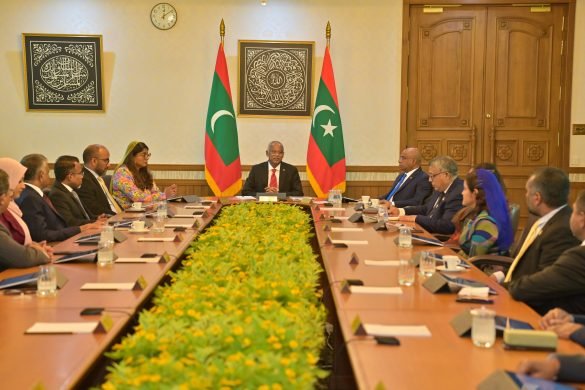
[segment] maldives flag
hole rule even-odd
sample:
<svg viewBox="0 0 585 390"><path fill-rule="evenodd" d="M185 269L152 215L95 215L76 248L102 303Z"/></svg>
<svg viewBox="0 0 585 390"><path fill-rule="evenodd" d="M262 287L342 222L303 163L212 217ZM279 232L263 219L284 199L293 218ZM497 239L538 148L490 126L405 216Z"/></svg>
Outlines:
<svg viewBox="0 0 585 390"><path fill-rule="evenodd" d="M241 174L241 166L239 152L237 128L232 100L225 56L222 43L219 45L206 122L205 149L205 176L208 184L216 196L232 196L237 194L242 187Z"/></svg>
<svg viewBox="0 0 585 390"><path fill-rule="evenodd" d="M307 173L311 186L319 198L327 197L328 190L339 189L345 192L346 182L345 177L346 169L343 134L333 70L328 46L325 51L322 72L314 109L307 155Z"/></svg>

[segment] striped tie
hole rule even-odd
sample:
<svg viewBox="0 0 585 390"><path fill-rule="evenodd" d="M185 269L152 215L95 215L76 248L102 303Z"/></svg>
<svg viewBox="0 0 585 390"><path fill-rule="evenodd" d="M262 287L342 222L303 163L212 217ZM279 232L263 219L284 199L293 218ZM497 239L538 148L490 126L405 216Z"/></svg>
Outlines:
<svg viewBox="0 0 585 390"><path fill-rule="evenodd" d="M525 253L541 232L543 227L538 223L534 223L529 232L525 240L518 253L514 259L506 276L503 282L511 282L512 275L520 260Z"/></svg>

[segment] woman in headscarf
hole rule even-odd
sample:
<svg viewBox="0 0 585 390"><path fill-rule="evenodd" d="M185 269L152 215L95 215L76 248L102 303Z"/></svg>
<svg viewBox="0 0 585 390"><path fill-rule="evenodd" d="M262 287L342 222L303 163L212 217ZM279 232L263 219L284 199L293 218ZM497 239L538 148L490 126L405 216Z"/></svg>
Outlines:
<svg viewBox="0 0 585 390"><path fill-rule="evenodd" d="M18 198L25 187L23 179L27 168L12 158L0 158L0 168L8 174L9 183L9 187L13 192L13 198L10 202L7 210L0 214L0 221L10 232L15 241L23 245L32 243L30 232L28 227L22 218L22 212L14 200Z"/></svg>
<svg viewBox="0 0 585 390"><path fill-rule="evenodd" d="M464 222L459 240L462 255L472 256L486 254L503 254L507 253L514 237L510 220L508 205L504 192L495 174L485 169L475 169L467 174L464 183L464 189L462 193L464 207L469 207L470 211Z"/></svg>
<svg viewBox="0 0 585 390"><path fill-rule="evenodd" d="M0 222L0 271L10 268L25 268L50 262L52 254L52 248L48 247L45 243L31 243L26 245L22 245L14 240L5 225ZM0 214L6 212L8 206L13 199L12 189L10 187L7 173L0 169Z"/></svg>
<svg viewBox="0 0 585 390"><path fill-rule="evenodd" d="M176 195L177 189L175 184L165 188L164 191L160 191L154 182L153 177L148 168L148 162L151 155L148 146L142 142L134 141L128 145L125 155L113 175L111 185L113 196L124 209L129 208L133 202L140 202L149 203L165 199Z"/></svg>

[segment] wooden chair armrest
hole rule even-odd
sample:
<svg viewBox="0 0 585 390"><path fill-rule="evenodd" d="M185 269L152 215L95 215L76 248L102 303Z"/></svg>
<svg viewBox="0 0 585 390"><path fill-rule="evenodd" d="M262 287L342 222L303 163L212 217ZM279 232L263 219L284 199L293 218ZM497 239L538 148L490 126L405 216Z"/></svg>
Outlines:
<svg viewBox="0 0 585 390"><path fill-rule="evenodd" d="M481 269L486 266L498 266L502 267L507 270L511 265L514 259L510 257L506 256L494 255L479 255L468 259L468 262Z"/></svg>

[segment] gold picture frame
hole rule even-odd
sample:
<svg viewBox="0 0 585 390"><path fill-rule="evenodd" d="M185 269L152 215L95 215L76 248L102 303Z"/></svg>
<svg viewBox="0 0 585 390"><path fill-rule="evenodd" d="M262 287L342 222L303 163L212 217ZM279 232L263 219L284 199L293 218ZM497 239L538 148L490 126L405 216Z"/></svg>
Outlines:
<svg viewBox="0 0 585 390"><path fill-rule="evenodd" d="M305 118L311 116L313 92L314 68L314 41L276 41L238 40L238 115L251 117L274 116L293 118Z"/></svg>
<svg viewBox="0 0 585 390"><path fill-rule="evenodd" d="M34 34L28 33L23 33L23 58L25 82L26 110L46 110L71 112L104 111L102 72L103 48L101 35Z"/></svg>

